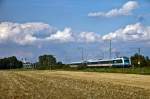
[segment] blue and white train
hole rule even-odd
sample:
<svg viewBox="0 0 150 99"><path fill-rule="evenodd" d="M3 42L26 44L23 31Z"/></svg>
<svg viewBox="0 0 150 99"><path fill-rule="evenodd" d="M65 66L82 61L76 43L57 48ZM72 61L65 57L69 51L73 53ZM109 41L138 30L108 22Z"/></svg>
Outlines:
<svg viewBox="0 0 150 99"><path fill-rule="evenodd" d="M71 67L75 67L79 66L79 65L84 63L84 65L85 63L87 67L130 67L131 66L131 62L130 58L126 57L120 57L120 58L106 59L94 60L90 60L82 62L74 62L70 64Z"/></svg>

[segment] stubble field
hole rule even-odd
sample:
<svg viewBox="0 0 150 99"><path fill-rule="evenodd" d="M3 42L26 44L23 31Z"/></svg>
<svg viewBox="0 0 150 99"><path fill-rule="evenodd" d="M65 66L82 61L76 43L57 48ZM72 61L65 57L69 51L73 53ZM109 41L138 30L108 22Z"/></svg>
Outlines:
<svg viewBox="0 0 150 99"><path fill-rule="evenodd" d="M146 75L127 74L111 73L100 73L84 72L62 71L0 71L0 99L150 99L150 76Z"/></svg>

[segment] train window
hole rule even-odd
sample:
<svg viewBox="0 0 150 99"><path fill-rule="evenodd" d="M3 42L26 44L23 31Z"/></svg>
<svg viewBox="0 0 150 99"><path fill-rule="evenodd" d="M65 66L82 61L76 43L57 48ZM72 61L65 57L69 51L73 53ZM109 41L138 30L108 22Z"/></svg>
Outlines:
<svg viewBox="0 0 150 99"><path fill-rule="evenodd" d="M118 60L113 60L113 63L122 63L122 60L120 59Z"/></svg>
<svg viewBox="0 0 150 99"><path fill-rule="evenodd" d="M89 62L89 64L99 64L99 62Z"/></svg>
<svg viewBox="0 0 150 99"><path fill-rule="evenodd" d="M102 61L99 63L104 64L111 64L113 62L111 61Z"/></svg>
<svg viewBox="0 0 150 99"><path fill-rule="evenodd" d="M129 63L129 60L124 60L124 63Z"/></svg>
<svg viewBox="0 0 150 99"><path fill-rule="evenodd" d="M82 63L73 63L70 65L80 65Z"/></svg>

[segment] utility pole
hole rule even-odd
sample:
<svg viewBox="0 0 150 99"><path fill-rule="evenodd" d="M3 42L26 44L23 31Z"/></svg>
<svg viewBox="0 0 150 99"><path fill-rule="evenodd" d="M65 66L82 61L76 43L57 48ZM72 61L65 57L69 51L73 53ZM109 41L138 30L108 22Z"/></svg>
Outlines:
<svg viewBox="0 0 150 99"><path fill-rule="evenodd" d="M111 60L111 56L112 52L111 54L112 47L111 49L112 46L111 43L111 39L109 40L110 46L109 50L110 54L109 52L109 57Z"/></svg>
<svg viewBox="0 0 150 99"><path fill-rule="evenodd" d="M115 53L117 59L119 57L120 53L121 52L117 51Z"/></svg>
<svg viewBox="0 0 150 99"><path fill-rule="evenodd" d="M50 66L50 70L52 70L50 60L49 56L48 58L47 56L48 60L48 66Z"/></svg>
<svg viewBox="0 0 150 99"><path fill-rule="evenodd" d="M142 49L138 48L138 62L139 68L141 63L140 58L140 54L141 50Z"/></svg>
<svg viewBox="0 0 150 99"><path fill-rule="evenodd" d="M111 37L110 39L106 39L105 41L109 41L109 55L108 55L111 60L112 52L112 43L111 45L112 42Z"/></svg>
<svg viewBox="0 0 150 99"><path fill-rule="evenodd" d="M84 51L82 47L78 49L81 50L81 58L83 64L84 61Z"/></svg>
<svg viewBox="0 0 150 99"><path fill-rule="evenodd" d="M81 48L82 52L81 50L82 54L82 63L84 60L83 49L84 48Z"/></svg>
<svg viewBox="0 0 150 99"><path fill-rule="evenodd" d="M105 57L105 53L103 51L102 53L102 59L106 58Z"/></svg>

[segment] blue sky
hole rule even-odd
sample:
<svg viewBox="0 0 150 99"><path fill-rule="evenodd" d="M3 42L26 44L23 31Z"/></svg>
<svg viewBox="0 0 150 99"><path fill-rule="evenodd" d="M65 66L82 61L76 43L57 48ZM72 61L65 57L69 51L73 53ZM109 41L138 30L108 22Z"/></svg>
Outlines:
<svg viewBox="0 0 150 99"><path fill-rule="evenodd" d="M86 2L83 0L61 0L61 2L57 0L22 0L24 1L16 0L2 0L1 16L0 17L1 21L5 21L22 22L20 23L29 22L44 22L59 28L62 29L65 27L70 27L75 30L78 31L91 31L101 33L107 33L115 30L123 26L137 22L136 18L135 17L136 15L140 15L149 13L149 8L150 2L147 1L149 0L143 0L137 2L139 2L141 7L134 11L135 12L135 16L132 16L107 19L101 18L91 18L87 16L88 13L94 11L107 11L114 8L118 8L122 6L123 4L127 2L127 0L93 0L95 1L90 0L86 0ZM144 23L146 24L150 24L149 20L148 20ZM111 24L109 23L113 23L113 25Z"/></svg>
<svg viewBox="0 0 150 99"><path fill-rule="evenodd" d="M118 51L120 55L125 55L129 56L136 52L136 48L141 47L143 54L150 56L150 52L148 50L150 42L149 38L144 35L150 35L150 28L149 30L150 22L149 18L150 16L150 0L137 0L133 1L125 0L67 0L7 0L0 0L0 20L1 24L0 29L3 30L4 27L10 28L11 27L18 29L19 26L27 26L30 22L30 26L35 28L30 29L26 30L22 30L25 28L19 28L20 30L13 32L11 32L15 30L10 29L8 34L4 31L0 31L0 35L1 34L7 35L4 39L3 35L0 38L0 53L1 57L15 55L19 57L26 57L33 61L37 60L37 56L43 54L52 54L56 56L60 60L65 62L78 61L81 59L81 53L80 48L83 48L85 51L85 57L89 59L94 58L108 57L108 42L104 39L111 38L114 51ZM133 37L129 37L125 35L131 33ZM133 32L137 32L137 35L133 34ZM20 32L17 31L23 31L24 35ZM143 36L140 36L139 33L142 33ZM117 30L121 29L118 34ZM23 38L23 36L27 36L27 38ZM40 38L45 37L45 40ZM133 42L128 41L133 39ZM58 34L56 35L50 36L53 34ZM93 15L88 15L91 13ZM40 27L42 24L42 28Z"/></svg>

